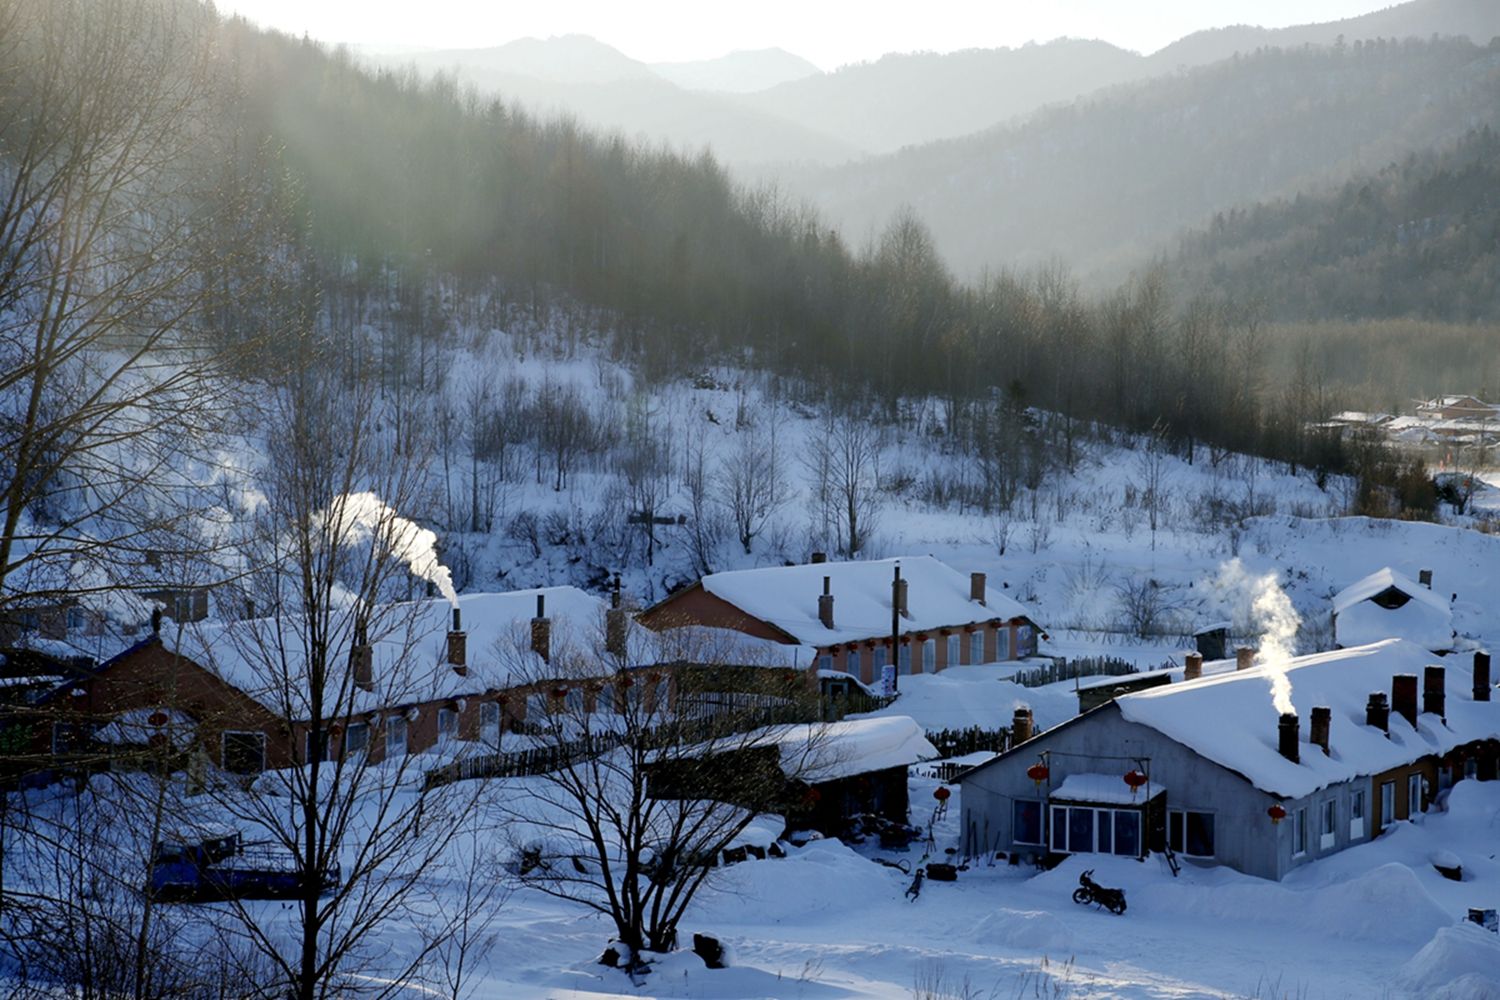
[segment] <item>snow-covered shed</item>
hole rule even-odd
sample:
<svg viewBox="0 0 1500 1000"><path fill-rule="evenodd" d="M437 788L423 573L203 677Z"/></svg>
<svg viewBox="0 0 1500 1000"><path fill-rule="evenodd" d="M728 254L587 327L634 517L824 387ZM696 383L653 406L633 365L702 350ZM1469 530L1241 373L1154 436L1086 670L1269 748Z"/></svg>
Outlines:
<svg viewBox="0 0 1500 1000"><path fill-rule="evenodd" d="M870 813L901 824L908 820L907 768L940 755L914 720L904 716L884 716L827 723L780 725L682 748L653 764L650 779L651 794L666 798L711 796L728 802L738 801L736 789L741 783L774 780L783 784L782 808L791 825L839 836L852 818Z"/></svg>
<svg viewBox="0 0 1500 1000"><path fill-rule="evenodd" d="M804 665L850 674L867 684L877 683L895 645L898 673L935 673L950 665L1008 661L1034 655L1041 632L1033 612L999 589L989 586L985 573L963 574L931 556L908 556L872 561L824 562L715 573L667 598L638 616L640 624L657 631L696 625L733 630L773 642L806 649L812 659Z"/></svg>
<svg viewBox="0 0 1500 1000"><path fill-rule="evenodd" d="M965 774L962 780L965 831L988 831L988 841L964 845L971 854L997 850L1047 857L1076 853L1139 854L1171 848L1177 855L1228 865L1250 874L1279 879L1296 866L1374 837L1393 822L1417 818L1435 796L1463 777L1494 779L1500 754L1500 701L1493 700L1488 655L1477 654L1472 664L1435 665L1430 651L1407 640L1398 639L1291 659L1283 665L1292 713L1279 713L1272 699L1273 668L1264 665L1128 694L1027 741Z"/></svg>
<svg viewBox="0 0 1500 1000"><path fill-rule="evenodd" d="M1418 583L1388 566L1370 574L1339 592L1332 601L1335 642L1339 647L1352 647L1390 638L1404 638L1437 653L1452 651L1455 634L1449 601L1431 590L1430 584Z"/></svg>

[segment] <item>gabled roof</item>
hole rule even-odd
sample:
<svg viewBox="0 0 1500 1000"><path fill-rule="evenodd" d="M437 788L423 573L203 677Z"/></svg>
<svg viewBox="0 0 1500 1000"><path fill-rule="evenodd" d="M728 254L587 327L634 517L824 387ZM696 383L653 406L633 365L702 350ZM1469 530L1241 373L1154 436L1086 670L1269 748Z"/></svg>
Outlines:
<svg viewBox="0 0 1500 1000"><path fill-rule="evenodd" d="M1392 706L1388 735L1365 723L1365 709L1370 692L1390 692L1394 674L1416 674L1435 660L1429 651L1404 639L1392 639L1359 647L1293 658L1285 667L1300 725L1300 763L1293 763L1278 753L1278 713L1271 700L1269 674L1264 666L1124 695L1115 702L1124 719L1151 727L1209 760L1239 773L1264 792L1288 798L1305 796L1329 785L1380 772L1476 740L1500 736L1500 701L1476 702L1472 699L1472 666L1447 662L1445 717L1420 713L1415 729ZM1330 756L1308 741L1312 707L1331 708Z"/></svg>
<svg viewBox="0 0 1500 1000"><path fill-rule="evenodd" d="M1087 725L1106 712L1117 711L1125 720L1152 728L1200 756L1238 774L1265 793L1282 798L1299 798L1334 784L1377 773L1478 740L1500 737L1500 701L1474 702L1471 664L1446 662L1446 716L1420 713L1415 729L1392 707L1388 735L1365 723L1365 707L1371 691L1390 693L1394 674L1421 674L1435 657L1415 643L1396 639L1358 647L1293 658L1285 666L1300 724L1299 763L1288 761L1278 750L1278 713L1271 699L1269 675L1264 667L1213 675L1125 695L1042 734L968 773L972 775L1016 755L1032 758L1048 738L1069 727ZM1309 741L1311 708L1321 706L1331 708L1330 756Z"/></svg>
<svg viewBox="0 0 1500 1000"><path fill-rule="evenodd" d="M1340 614L1352 605L1375 596L1393 587L1411 597L1447 614L1452 614L1448 602L1431 590L1388 566L1370 574L1336 594L1332 601L1334 613Z"/></svg>
<svg viewBox="0 0 1500 1000"><path fill-rule="evenodd" d="M545 613L551 624L552 650L597 651L602 645L604 601L573 587L553 587L501 593L464 595L458 599L466 642L467 675L459 675L447 660L447 636L453 608L443 599L387 605L375 611L369 633L375 690L355 692L350 709L358 713L403 704L476 694L545 678L547 666L529 648L529 630L539 594L545 599ZM285 714L288 694L294 709L305 697L305 637L297 619L286 617L186 626L181 652L276 713ZM331 669L340 672L329 680L330 691L345 683L352 637L352 616L340 615L329 641L334 650L326 659ZM284 649L287 665L283 671L276 651ZM297 690L288 691L287 677L302 684Z"/></svg>
<svg viewBox="0 0 1500 1000"><path fill-rule="evenodd" d="M970 601L970 577L929 556L908 556L883 560L816 563L725 572L704 576L700 585L708 593L769 624L804 645L823 646L888 636L891 632L891 600L893 573L898 562L907 586L908 617L901 619L902 633L932 630L994 620L1024 619L1036 623L1030 610L997 588L986 586L984 603ZM834 629L825 628L818 616L818 598L823 592L823 578L828 576L834 601Z"/></svg>

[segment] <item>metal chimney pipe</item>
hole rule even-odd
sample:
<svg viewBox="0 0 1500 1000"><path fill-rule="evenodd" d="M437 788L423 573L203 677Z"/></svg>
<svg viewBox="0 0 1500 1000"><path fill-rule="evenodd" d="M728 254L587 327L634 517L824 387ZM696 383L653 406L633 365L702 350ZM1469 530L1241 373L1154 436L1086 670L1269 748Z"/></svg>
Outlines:
<svg viewBox="0 0 1500 1000"><path fill-rule="evenodd" d="M830 577L826 576L823 579L823 592L818 601L818 618L825 628L834 629L834 618L833 614L834 604L834 599L831 593L831 584Z"/></svg>
<svg viewBox="0 0 1500 1000"><path fill-rule="evenodd" d="M1319 746L1325 755L1330 755L1331 708L1326 706L1319 706L1312 708L1310 722L1310 742Z"/></svg>
<svg viewBox="0 0 1500 1000"><path fill-rule="evenodd" d="M1279 716L1278 729L1278 749L1281 755L1293 763L1299 763L1299 729L1298 718L1295 713L1283 713Z"/></svg>
<svg viewBox="0 0 1500 1000"><path fill-rule="evenodd" d="M461 609L457 607L452 609L452 626L451 631L456 632L462 631L461 616Z"/></svg>
<svg viewBox="0 0 1500 1000"><path fill-rule="evenodd" d="M1484 651L1475 651L1473 659L1473 698L1474 702L1490 701L1492 685L1491 680L1490 655Z"/></svg>
<svg viewBox="0 0 1500 1000"><path fill-rule="evenodd" d="M1202 676L1203 656L1196 652L1190 652L1185 655L1184 681L1196 680Z"/></svg>
<svg viewBox="0 0 1500 1000"><path fill-rule="evenodd" d="M531 649L545 662L550 662L550 621L545 615L545 595L537 594L537 613L531 622Z"/></svg>

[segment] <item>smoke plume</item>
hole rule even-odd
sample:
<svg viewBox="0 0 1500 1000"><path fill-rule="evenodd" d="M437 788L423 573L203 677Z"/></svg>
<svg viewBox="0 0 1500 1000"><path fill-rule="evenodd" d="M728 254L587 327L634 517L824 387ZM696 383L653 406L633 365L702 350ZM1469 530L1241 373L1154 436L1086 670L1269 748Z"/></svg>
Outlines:
<svg viewBox="0 0 1500 1000"><path fill-rule="evenodd" d="M1296 635L1301 623L1300 617L1285 593L1280 587L1275 572L1259 576L1247 572L1237 557L1221 567L1218 584L1236 595L1236 603L1247 603L1254 628L1260 637L1260 646L1256 661L1265 671L1270 681L1272 699L1278 714L1295 712L1291 699L1291 684L1286 672L1287 663L1296 653Z"/></svg>
<svg viewBox="0 0 1500 1000"><path fill-rule="evenodd" d="M349 533L374 538L394 555L406 563L414 575L435 585L454 608L458 607L457 593L452 583L450 571L438 561L436 550L437 534L400 516L371 491L345 495L334 506L342 520L331 524L330 530L339 536Z"/></svg>

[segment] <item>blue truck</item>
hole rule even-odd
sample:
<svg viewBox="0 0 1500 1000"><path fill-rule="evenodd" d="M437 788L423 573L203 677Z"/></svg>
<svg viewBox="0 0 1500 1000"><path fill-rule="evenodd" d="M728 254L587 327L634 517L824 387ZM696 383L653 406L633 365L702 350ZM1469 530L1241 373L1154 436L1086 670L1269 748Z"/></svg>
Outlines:
<svg viewBox="0 0 1500 1000"><path fill-rule="evenodd" d="M295 899L303 895L309 874L298 870L293 856L268 844L245 843L239 832L192 842L160 842L154 845L148 879L148 891L154 899L169 902L211 902L235 899ZM329 893L341 884L341 873L336 865L317 875L319 895Z"/></svg>

